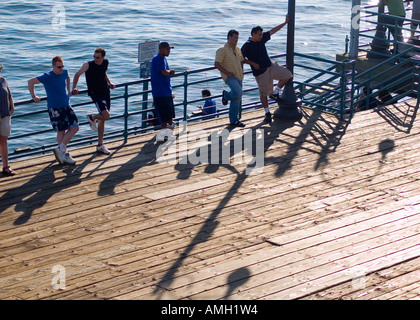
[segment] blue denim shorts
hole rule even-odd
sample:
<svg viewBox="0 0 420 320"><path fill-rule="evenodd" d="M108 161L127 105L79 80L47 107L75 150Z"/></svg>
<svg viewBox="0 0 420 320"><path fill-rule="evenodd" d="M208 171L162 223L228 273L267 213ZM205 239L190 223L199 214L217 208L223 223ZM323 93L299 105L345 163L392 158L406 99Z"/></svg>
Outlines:
<svg viewBox="0 0 420 320"><path fill-rule="evenodd" d="M55 131L62 131L67 130L73 127L77 127L79 126L78 121L78 119L72 107L68 106L69 107L59 108L48 108L51 124Z"/></svg>

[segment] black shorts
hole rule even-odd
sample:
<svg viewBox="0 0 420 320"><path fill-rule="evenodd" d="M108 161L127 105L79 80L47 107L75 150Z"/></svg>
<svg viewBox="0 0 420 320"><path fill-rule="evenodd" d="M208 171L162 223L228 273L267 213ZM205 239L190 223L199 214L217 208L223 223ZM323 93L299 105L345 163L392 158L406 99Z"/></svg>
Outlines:
<svg viewBox="0 0 420 320"><path fill-rule="evenodd" d="M101 96L91 95L91 98L92 100L95 104L97 108L99 113L100 113L105 110L106 110L110 111L111 105L110 101L110 97L109 95L105 96Z"/></svg>
<svg viewBox="0 0 420 320"><path fill-rule="evenodd" d="M173 99L172 97L156 97L158 98L154 98L154 103L157 116L160 123L165 122L170 122L174 117L175 119L175 110L174 106Z"/></svg>

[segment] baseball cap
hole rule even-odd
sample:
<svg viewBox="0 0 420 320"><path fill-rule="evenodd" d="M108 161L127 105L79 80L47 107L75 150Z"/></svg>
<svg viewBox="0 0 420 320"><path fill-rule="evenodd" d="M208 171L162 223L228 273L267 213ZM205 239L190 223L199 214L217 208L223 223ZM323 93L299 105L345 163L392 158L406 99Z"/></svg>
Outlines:
<svg viewBox="0 0 420 320"><path fill-rule="evenodd" d="M171 43L164 41L162 42L160 42L159 47L159 49L164 48L169 48L173 49L174 47L169 44Z"/></svg>

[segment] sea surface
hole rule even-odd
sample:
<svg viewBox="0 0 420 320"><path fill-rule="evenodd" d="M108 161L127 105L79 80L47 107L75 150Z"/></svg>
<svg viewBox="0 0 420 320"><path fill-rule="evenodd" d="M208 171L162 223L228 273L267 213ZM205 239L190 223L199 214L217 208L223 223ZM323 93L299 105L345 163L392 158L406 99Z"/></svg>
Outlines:
<svg viewBox="0 0 420 320"><path fill-rule="evenodd" d="M240 32L239 47L248 39L252 27L259 24L265 31L283 22L288 8L288 0L235 0L231 1L221 0L206 1L202 0L156 0L152 1L138 0L115 1L111 0L71 1L15 1L3 0L0 9L0 64L5 65L2 74L7 80L16 101L31 99L26 85L29 78L40 75L51 70L51 57L58 55L62 56L72 78L84 62L91 59L95 48L102 45L106 50L110 65L108 72L110 79L116 84L139 79L138 44L150 40L167 40L175 47L168 59L170 66L178 72L212 66L216 50L225 43L227 31L234 28ZM334 60L337 53L345 52L345 37L350 34L350 24L351 0L296 0L296 10L295 51ZM286 27L272 37L267 46L270 54L286 52ZM25 141L13 142L10 148L16 148L34 143L28 137ZM24 113L33 108L33 104L17 109L16 114ZM15 126L12 121L13 134L19 134L23 124ZM44 113L43 125L49 128L49 117ZM45 96L44 88L36 87L38 96ZM22 127L37 129L38 124L28 123ZM362 1L362 4L374 3L378 1ZM84 77L80 81L80 89L83 89Z"/></svg>

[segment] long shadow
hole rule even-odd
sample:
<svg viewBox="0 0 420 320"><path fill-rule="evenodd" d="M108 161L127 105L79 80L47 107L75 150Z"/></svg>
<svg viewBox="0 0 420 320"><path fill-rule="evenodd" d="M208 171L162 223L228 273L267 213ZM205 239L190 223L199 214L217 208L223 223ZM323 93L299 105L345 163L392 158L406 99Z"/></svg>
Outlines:
<svg viewBox="0 0 420 320"><path fill-rule="evenodd" d="M304 111L305 122L307 123L305 126L301 120L302 130L293 143L289 145L288 151L284 155L272 160L277 162L280 161L275 176L279 177L283 176L285 172L291 169L291 164L293 160L298 154L299 150L303 149L303 145L307 142L308 137L313 137L314 144L321 147L321 151L318 151L308 148L306 150L315 154L320 155L314 167L315 171L328 164L328 154L335 152L340 143L341 139L345 135L349 122L343 121L338 121L336 125L328 123L323 117L324 113L323 112L314 110L309 116ZM327 133L317 122L321 121L328 126L328 129L330 129L331 133ZM321 140L312 132L316 131L322 138L324 140Z"/></svg>
<svg viewBox="0 0 420 320"><path fill-rule="evenodd" d="M172 282L177 271L182 265L185 259L189 256L192 251L198 244L206 242L211 236L216 229L219 224L217 218L232 197L236 194L236 190L239 189L247 177L244 172L241 173L237 172L237 177L235 182L225 196L220 202L216 208L206 220L198 232L195 236L190 243L180 255L178 259L174 262L167 272L159 282L156 287L154 293L157 294L159 290L169 286Z"/></svg>
<svg viewBox="0 0 420 320"><path fill-rule="evenodd" d="M161 297L162 293L158 294L161 289L170 286L178 269L181 267L184 261L198 244L206 242L213 234L219 224L217 218L222 211L227 205L229 201L233 198L248 176L246 168L243 172L238 172L235 167L229 164L209 164L205 170L207 172L216 172L221 167L226 168L237 175L234 183L203 224L198 232L176 261L172 265L156 286L154 293L158 295L157 300ZM293 125L293 123L287 123L282 125L282 129L276 131L277 136L282 132ZM268 140L269 144L264 143L264 150L267 150L271 144L275 141L275 137L271 135ZM255 129L261 127L262 124L252 128ZM234 150L231 146L231 157ZM228 131L233 128L227 127ZM220 141L220 143L224 143L227 141ZM264 130L265 137L267 134ZM266 138L264 138L264 142L266 142Z"/></svg>
<svg viewBox="0 0 420 320"><path fill-rule="evenodd" d="M155 139L153 138L143 145L139 153L134 157L125 163L118 167L118 169L108 174L104 180L100 183L98 192L98 196L114 195L115 191L115 186L119 185L126 181L133 179L136 171L145 166L151 165L155 163L156 159L155 155L156 151L154 145ZM149 155L153 153L153 156Z"/></svg>
<svg viewBox="0 0 420 320"><path fill-rule="evenodd" d="M217 218L221 212L225 209L231 199L236 195L237 191L243 184L247 178L246 170L239 172L232 166L228 165L210 165L205 169L206 173L215 172L222 166L227 168L232 172L236 174L236 179L231 187L217 206L203 224L198 232L178 258L171 266L166 273L158 283L154 291L158 300L162 297L164 290L170 286L174 279L177 271L196 246L209 240L219 224ZM310 116L304 114L307 124L305 126L302 120L298 123L302 126L302 132L299 134L294 143L289 144L289 149L285 155L278 157L265 158L264 163L274 163L278 165L278 169L275 173L275 177L281 177L291 166L293 159L297 156L298 152L316 125L317 120L321 118L322 113L314 111ZM331 152L335 152L336 147L339 145L341 138L345 133L346 126L340 121L331 134L324 135L327 140L325 145L323 145L322 152L314 151L319 154L319 162L323 163L327 162L327 155ZM269 126L269 130L264 130L264 155L273 143L279 141L279 137L285 130L296 125L292 122L288 122L276 121ZM254 129L262 128L263 123L251 128ZM321 131L320 126L316 130ZM192 168L184 167L189 170ZM286 141L280 141L286 143Z"/></svg>
<svg viewBox="0 0 420 320"><path fill-rule="evenodd" d="M4 194L0 200L0 213L4 211L9 207L15 205L15 211L23 213L12 223L15 225L23 225L29 221L34 211L35 210L43 207L52 196L66 189L81 183L81 177L83 169L92 161L94 154L90 158L85 160L82 164L74 166L63 166L52 163L39 172L30 180L18 187L10 189ZM67 175L63 178L57 179L54 173L57 171L62 171ZM25 199L29 194L33 194L30 198ZM13 201L9 201L12 197ZM5 203L9 203L6 205L2 205Z"/></svg>
<svg viewBox="0 0 420 320"><path fill-rule="evenodd" d="M401 132L405 132L408 134L410 133L415 121L419 106L419 101L417 101L416 106L412 106L406 102L387 105L377 107L375 110L387 123L395 129Z"/></svg>

